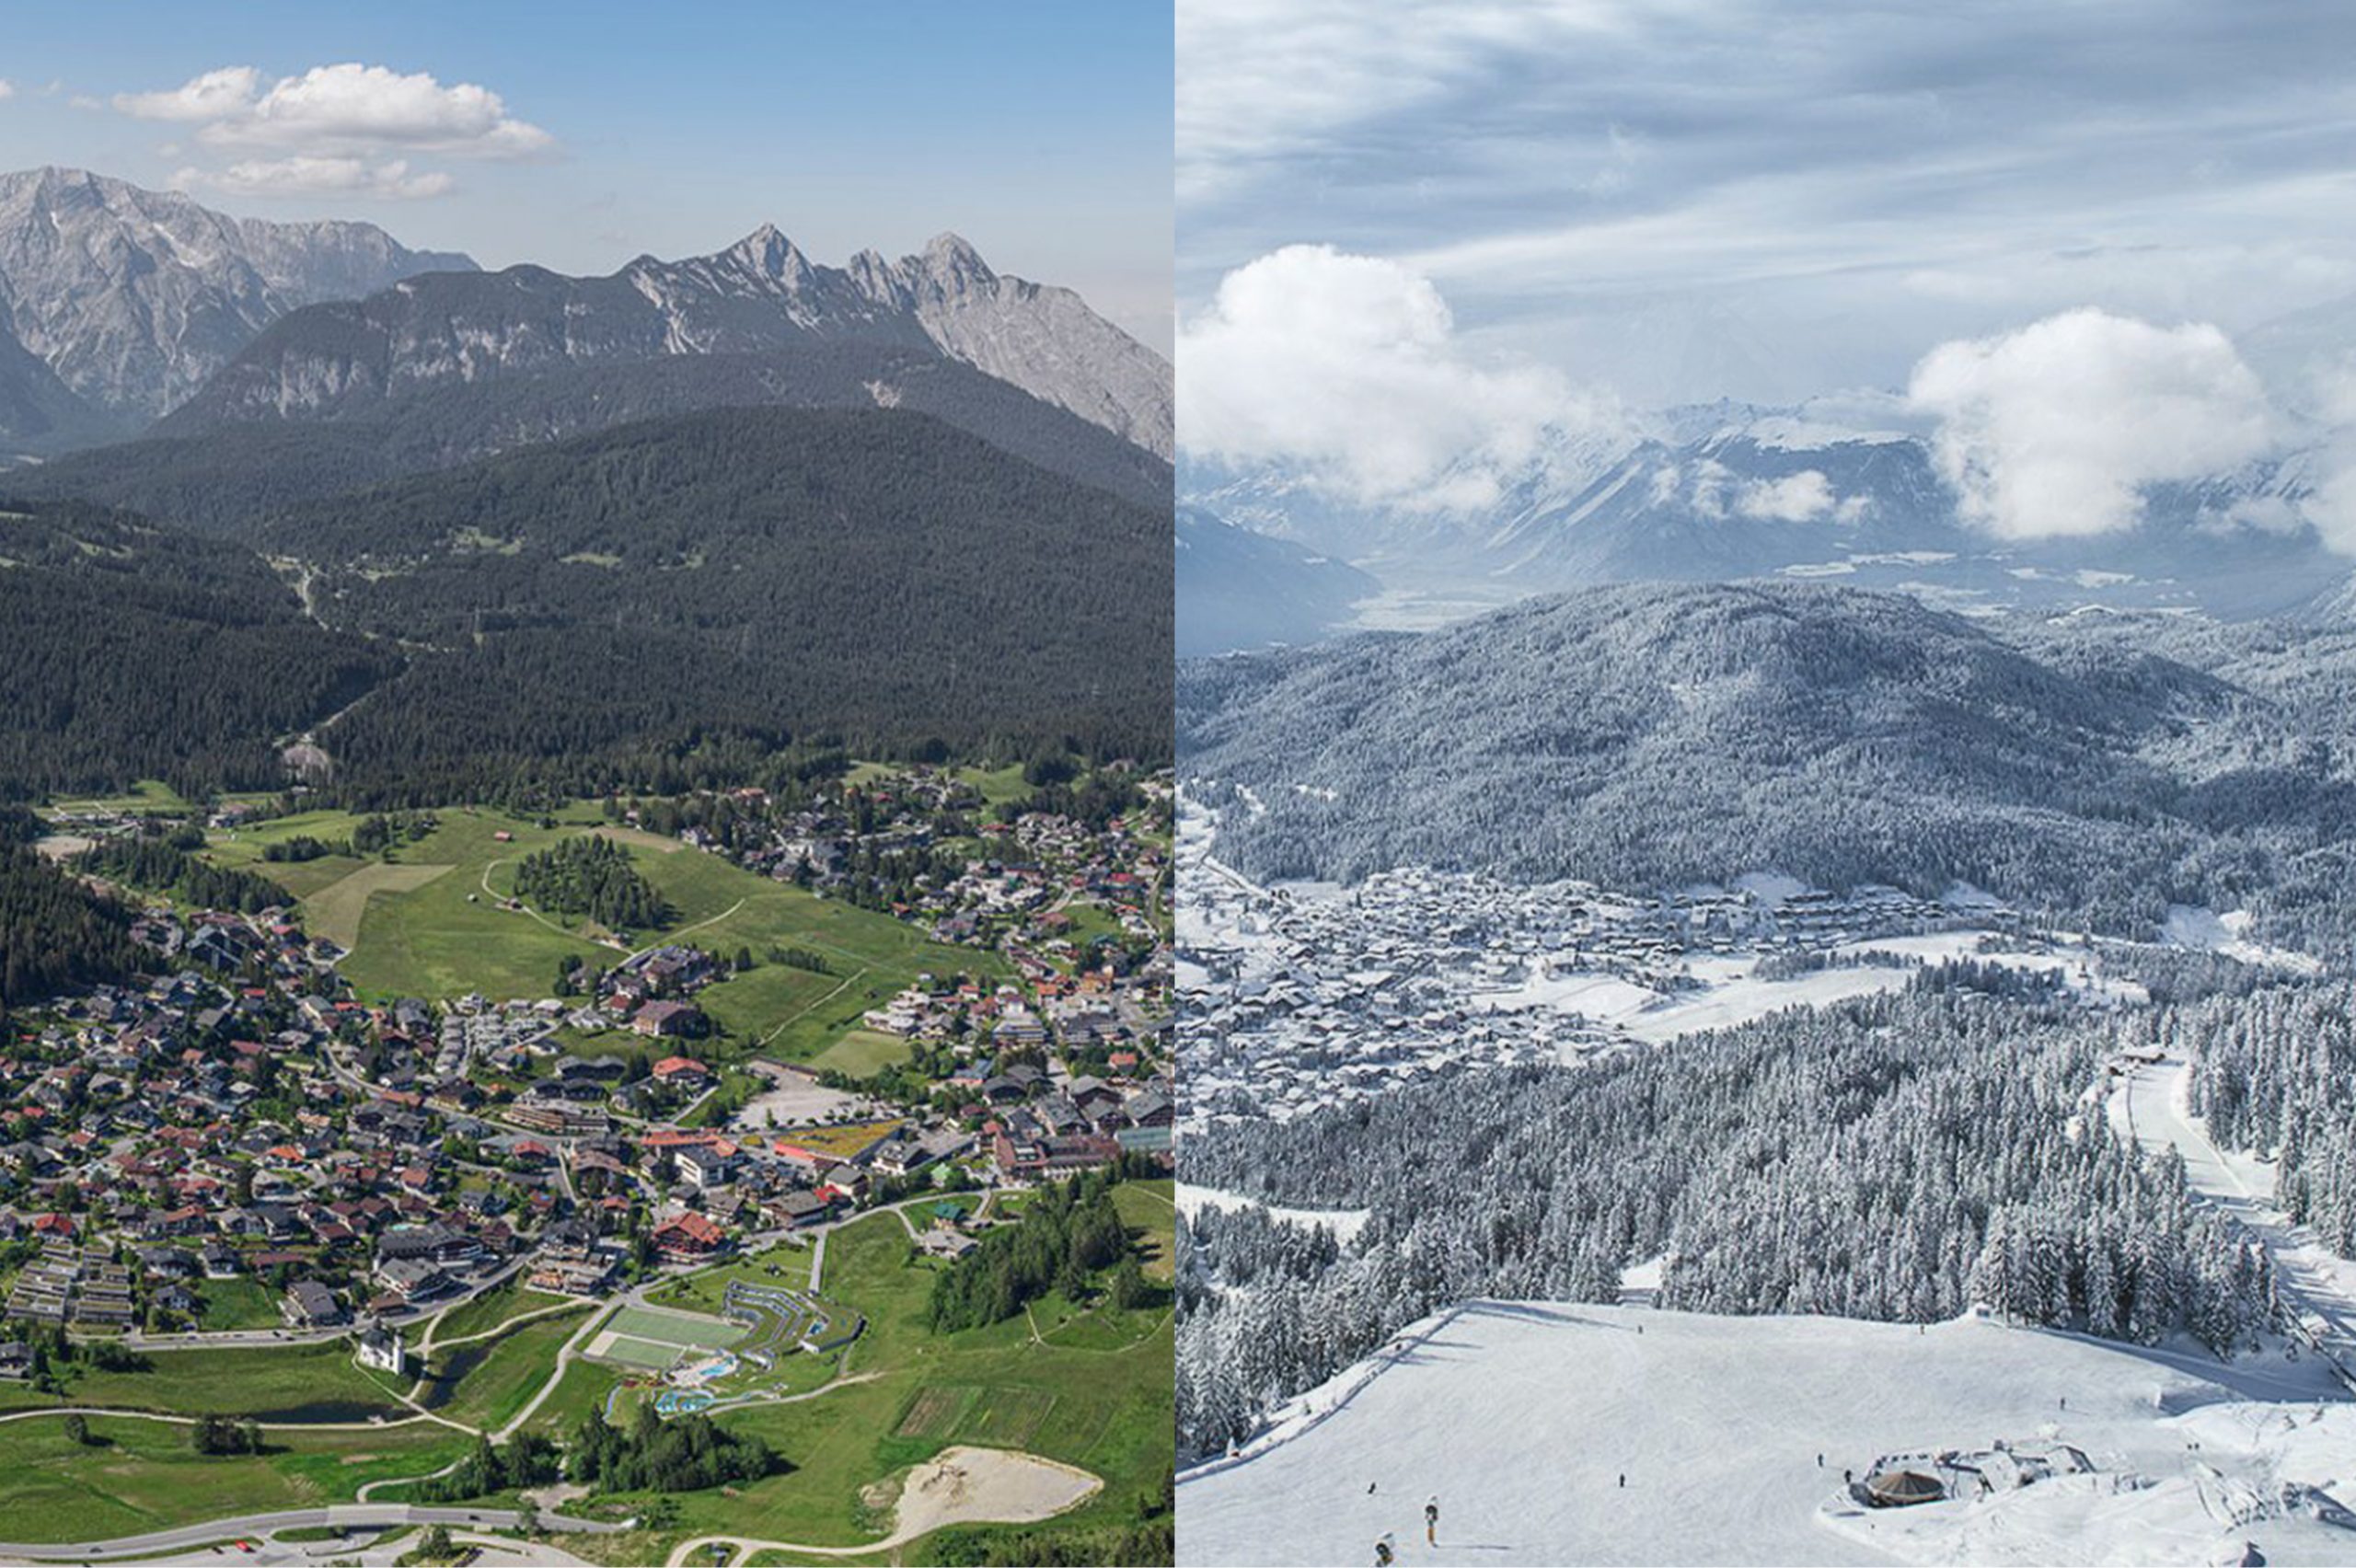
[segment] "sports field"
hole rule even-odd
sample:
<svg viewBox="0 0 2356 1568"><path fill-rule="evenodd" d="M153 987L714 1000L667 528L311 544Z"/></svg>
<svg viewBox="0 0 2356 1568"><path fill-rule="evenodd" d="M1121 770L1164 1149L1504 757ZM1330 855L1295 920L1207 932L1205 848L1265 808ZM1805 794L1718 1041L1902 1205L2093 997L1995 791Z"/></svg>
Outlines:
<svg viewBox="0 0 2356 1568"><path fill-rule="evenodd" d="M740 1342L748 1332L745 1326L720 1319L630 1305L620 1309L591 1340L582 1354L589 1359L652 1371L667 1371L688 1352L724 1349Z"/></svg>

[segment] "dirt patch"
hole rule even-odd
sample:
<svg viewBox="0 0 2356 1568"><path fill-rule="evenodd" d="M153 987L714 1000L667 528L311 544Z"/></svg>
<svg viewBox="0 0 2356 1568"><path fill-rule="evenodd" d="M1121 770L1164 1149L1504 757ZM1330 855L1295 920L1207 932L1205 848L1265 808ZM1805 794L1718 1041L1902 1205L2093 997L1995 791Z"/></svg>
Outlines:
<svg viewBox="0 0 2356 1568"><path fill-rule="evenodd" d="M908 1539L952 1524L994 1522L1028 1524L1066 1512L1094 1495L1103 1486L1101 1479L1086 1471L1022 1452L959 1447L944 1450L938 1458L911 1470L902 1487L894 1535Z"/></svg>
<svg viewBox="0 0 2356 1568"><path fill-rule="evenodd" d="M521 1492L518 1495L543 1512L560 1511L567 1505L589 1495L592 1489L585 1484L567 1482L551 1484Z"/></svg>

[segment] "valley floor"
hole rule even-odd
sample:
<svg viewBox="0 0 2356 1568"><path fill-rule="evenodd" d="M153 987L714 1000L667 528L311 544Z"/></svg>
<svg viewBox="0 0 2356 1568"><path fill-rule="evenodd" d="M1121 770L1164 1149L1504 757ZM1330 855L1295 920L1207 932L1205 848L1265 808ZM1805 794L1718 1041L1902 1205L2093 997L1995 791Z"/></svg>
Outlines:
<svg viewBox="0 0 2356 1568"><path fill-rule="evenodd" d="M2356 1533L2316 1518L2318 1498L2285 1506L2285 1483L2356 1497L2356 1409L2316 1357L2253 1356L2224 1366L2197 1350L2144 1349L1969 1318L1923 1328L1821 1318L1723 1318L1623 1307L1478 1301L1415 1325L1380 1356L1303 1397L1246 1457L1202 1465L1181 1481L1180 1562L1194 1564L1371 1562L1376 1539L1393 1532L1402 1564L1885 1562L2114 1563L2242 1562L2246 1544L2277 1565L2356 1561ZM1868 1512L1846 1497L1842 1477L1893 1454L1989 1447L2000 1439L2015 1445L2072 1444L2095 1468L1982 1499ZM1437 1548L1423 1540L1423 1505L1435 1494L1442 1510Z"/></svg>

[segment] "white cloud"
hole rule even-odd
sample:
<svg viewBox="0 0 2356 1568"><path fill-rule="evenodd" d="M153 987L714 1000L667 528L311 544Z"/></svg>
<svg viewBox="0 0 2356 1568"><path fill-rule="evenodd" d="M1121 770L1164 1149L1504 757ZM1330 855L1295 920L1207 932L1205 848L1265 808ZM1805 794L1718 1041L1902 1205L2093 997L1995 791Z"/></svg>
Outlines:
<svg viewBox="0 0 2356 1568"><path fill-rule="evenodd" d="M364 150L396 147L493 158L534 156L554 150L556 141L546 131L508 115L501 96L480 86L464 83L445 87L428 73L401 75L384 67L350 63L315 67L301 75L280 79L239 113L215 118L199 134L215 145L304 146Z"/></svg>
<svg viewBox="0 0 2356 1568"><path fill-rule="evenodd" d="M2343 450L2333 454L2333 466L2299 507L2300 515L2316 529L2326 547L2343 556L2356 556L2356 452L2345 450L2346 443L2342 443Z"/></svg>
<svg viewBox="0 0 2356 1568"><path fill-rule="evenodd" d="M1836 513L1840 507L1827 476L1818 469L1806 469L1772 480L1749 481L1737 500L1735 509L1744 516L1755 519L1798 523L1815 521Z"/></svg>
<svg viewBox="0 0 2356 1568"><path fill-rule="evenodd" d="M184 122L199 122L230 117L249 111L260 86L260 73L251 66L231 66L202 73L177 88L136 94L117 94L112 100L117 110L138 119Z"/></svg>
<svg viewBox="0 0 2356 1568"><path fill-rule="evenodd" d="M2356 556L2356 363L2343 354L2335 360L2327 359L2309 366L2302 388L2323 437L2312 458L2314 477L2309 490L2298 502L2292 513L2297 521L2312 525L2327 547L2342 555ZM2278 509L2291 510L2286 503L2277 503Z"/></svg>
<svg viewBox="0 0 2356 1568"><path fill-rule="evenodd" d="M476 84L445 86L428 73L401 74L381 66L345 62L269 81L252 66L231 66L207 72L171 90L116 96L113 107L133 118L194 125L196 141L207 148L286 155L246 159L218 169L183 168L176 183L237 194L272 195L330 192L405 199L440 194L453 187L446 173L411 168L408 157L422 154L494 161L553 153L558 144L545 130L510 115L500 95Z"/></svg>
<svg viewBox="0 0 2356 1568"><path fill-rule="evenodd" d="M14 84L5 79L0 79L0 101L16 96L17 89Z"/></svg>
<svg viewBox="0 0 2356 1568"><path fill-rule="evenodd" d="M1909 387L1910 402L1938 420L1934 448L1942 474L1958 493L1964 516L2002 537L2018 538L2091 535L2131 527L2141 519L2142 487L2161 481L2191 479L2232 468L2266 452L2275 440L2276 419L2258 381L2222 330L2205 323L2166 328L2095 309L2078 308L1994 337L1944 342L1918 363Z"/></svg>
<svg viewBox="0 0 2356 1568"><path fill-rule="evenodd" d="M374 163L356 157L295 156L283 160L244 160L219 170L183 168L173 177L174 187L183 190L207 190L228 194L268 197L338 193L382 199L416 199L441 195L454 188L451 177L440 171L412 172L405 159Z"/></svg>
<svg viewBox="0 0 2356 1568"><path fill-rule="evenodd" d="M1581 397L1553 369L1478 360L1455 339L1449 307L1430 281L1392 260L1343 253L1329 246L1296 245L1273 252L1225 275L1210 305L1182 325L1177 341L1180 436L1190 454L1233 463L1281 461L1299 466L1319 487L1357 502L1472 511L1495 499L1504 471L1538 456L1551 429L1617 422L1616 411Z"/></svg>

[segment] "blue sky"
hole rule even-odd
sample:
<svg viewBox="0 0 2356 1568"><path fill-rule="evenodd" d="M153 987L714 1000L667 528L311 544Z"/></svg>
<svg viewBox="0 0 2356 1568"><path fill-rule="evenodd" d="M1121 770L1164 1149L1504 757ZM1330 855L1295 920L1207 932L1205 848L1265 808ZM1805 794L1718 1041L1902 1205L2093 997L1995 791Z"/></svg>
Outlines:
<svg viewBox="0 0 2356 1568"><path fill-rule="evenodd" d="M636 4L418 0L397 6L148 3L17 8L0 52L0 166L78 165L157 187L178 181L208 204L243 215L367 217L413 246L464 249L489 266L530 260L572 272L607 272L642 251L668 257L715 251L768 220L824 262L868 247L901 255L945 228L965 235L999 270L1073 287L1143 341L1168 352L1172 243L1172 17L1163 6L1063 0L1016 5ZM381 68L373 74L311 75L339 64ZM210 91L181 90L217 72Z"/></svg>

